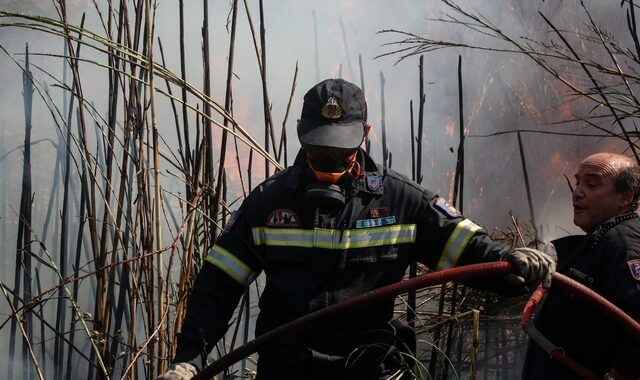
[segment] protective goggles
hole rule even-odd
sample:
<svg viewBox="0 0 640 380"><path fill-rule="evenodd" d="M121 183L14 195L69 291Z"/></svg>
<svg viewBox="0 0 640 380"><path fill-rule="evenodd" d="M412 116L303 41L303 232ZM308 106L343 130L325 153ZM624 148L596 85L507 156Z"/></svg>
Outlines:
<svg viewBox="0 0 640 380"><path fill-rule="evenodd" d="M315 170L326 172L341 172L347 169L355 159L355 154L359 148L346 149L342 148L328 147L322 146L304 145L303 147L311 164L312 164Z"/></svg>

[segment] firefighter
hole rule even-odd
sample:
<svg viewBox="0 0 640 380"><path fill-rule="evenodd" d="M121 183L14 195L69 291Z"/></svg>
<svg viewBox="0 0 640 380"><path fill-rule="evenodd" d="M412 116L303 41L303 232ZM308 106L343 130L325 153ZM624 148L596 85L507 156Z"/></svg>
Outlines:
<svg viewBox="0 0 640 380"><path fill-rule="evenodd" d="M314 86L305 95L297 132L302 147L293 164L256 187L233 215L210 252L189 296L187 312L177 343L177 353L169 370L160 379L188 379L200 369L207 354L225 333L232 314L244 291L260 273L264 273L266 283L259 302L260 312L255 327L256 336L310 313L402 279L410 263L418 261L435 270L476 263L505 260L513 263L518 272L494 283L477 284L521 291L527 286L543 281L549 287L556 263L544 253L528 248L510 249L492 241L481 227L463 216L443 198L421 187L404 176L378 165L360 148L370 129L367 119L367 107L362 91L355 85L341 79L327 79ZM295 378L316 379L377 379L398 368L385 354L391 347L400 346L412 351L416 337L406 333L406 327L392 323L394 301L390 300L334 319L303 333L279 341L258 351L257 378L261 380ZM401 344L395 336L404 334Z"/></svg>
<svg viewBox="0 0 640 380"><path fill-rule="evenodd" d="M609 153L599 153L588 157L581 162L575 177L576 181L572 193L575 224L588 234L564 237L553 242L558 255L558 271L587 286L609 300L637 321L640 321L640 221L636 212L640 195L640 167L631 159L622 155ZM586 304L565 291L551 288L534 322L537 329L553 344L563 349L565 354L603 379L640 379L640 342L633 340L606 316L593 310ZM577 375L552 359L539 345L530 341L523 371L523 379L579 379Z"/></svg>

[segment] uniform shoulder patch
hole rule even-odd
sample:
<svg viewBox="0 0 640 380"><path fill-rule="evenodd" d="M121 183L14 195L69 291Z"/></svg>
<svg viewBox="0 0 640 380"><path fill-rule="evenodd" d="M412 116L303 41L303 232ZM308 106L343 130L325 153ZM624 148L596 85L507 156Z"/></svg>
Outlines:
<svg viewBox="0 0 640 380"><path fill-rule="evenodd" d="M628 266L630 270L631 274L636 281L640 281L640 259L632 259L627 262Z"/></svg>
<svg viewBox="0 0 640 380"><path fill-rule="evenodd" d="M445 213L447 215L453 218L456 217L460 217L462 214L445 199L441 197L438 197L435 202L435 206L441 211Z"/></svg>
<svg viewBox="0 0 640 380"><path fill-rule="evenodd" d="M241 215L241 211L237 210L234 210L231 214L231 215L227 221L223 230L221 234L222 235L224 236L229 234L239 216Z"/></svg>
<svg viewBox="0 0 640 380"><path fill-rule="evenodd" d="M382 180L380 176L375 174L368 174L365 179L366 185L369 190L374 192L378 190L382 185Z"/></svg>
<svg viewBox="0 0 640 380"><path fill-rule="evenodd" d="M270 213L266 221L266 225L272 227L297 227L300 225L300 221L298 215L293 211L289 209L278 209Z"/></svg>

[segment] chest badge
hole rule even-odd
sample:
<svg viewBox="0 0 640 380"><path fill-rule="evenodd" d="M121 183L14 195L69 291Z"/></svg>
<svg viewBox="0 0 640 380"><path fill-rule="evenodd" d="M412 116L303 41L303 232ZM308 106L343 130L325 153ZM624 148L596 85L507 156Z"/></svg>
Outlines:
<svg viewBox="0 0 640 380"><path fill-rule="evenodd" d="M299 227L300 221L298 215L293 211L289 209L278 209L269 214L265 225L272 227Z"/></svg>
<svg viewBox="0 0 640 380"><path fill-rule="evenodd" d="M388 207L383 207L379 208L371 208L370 211L370 217L375 219L376 218L386 217L390 215L390 211Z"/></svg>
<svg viewBox="0 0 640 380"><path fill-rule="evenodd" d="M366 228L379 227L383 226L396 224L396 216L389 216L385 217L372 219L356 220L356 228L360 229L362 228Z"/></svg>
<svg viewBox="0 0 640 380"><path fill-rule="evenodd" d="M635 280L640 281L640 259L634 259L627 262L627 263L629 267L631 274Z"/></svg>
<svg viewBox="0 0 640 380"><path fill-rule="evenodd" d="M381 177L377 175L367 175L366 178L366 185L369 190L374 192L378 190L382 185Z"/></svg>

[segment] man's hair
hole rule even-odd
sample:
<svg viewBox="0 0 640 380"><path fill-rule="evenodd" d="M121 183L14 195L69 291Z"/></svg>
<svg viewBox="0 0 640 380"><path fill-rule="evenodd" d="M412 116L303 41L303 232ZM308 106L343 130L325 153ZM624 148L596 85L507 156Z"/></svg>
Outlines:
<svg viewBox="0 0 640 380"><path fill-rule="evenodd" d="M620 193L630 189L634 192L632 203L634 210L638 207L639 199L640 201L640 166L635 164L620 168L614 178L614 185L617 192Z"/></svg>

